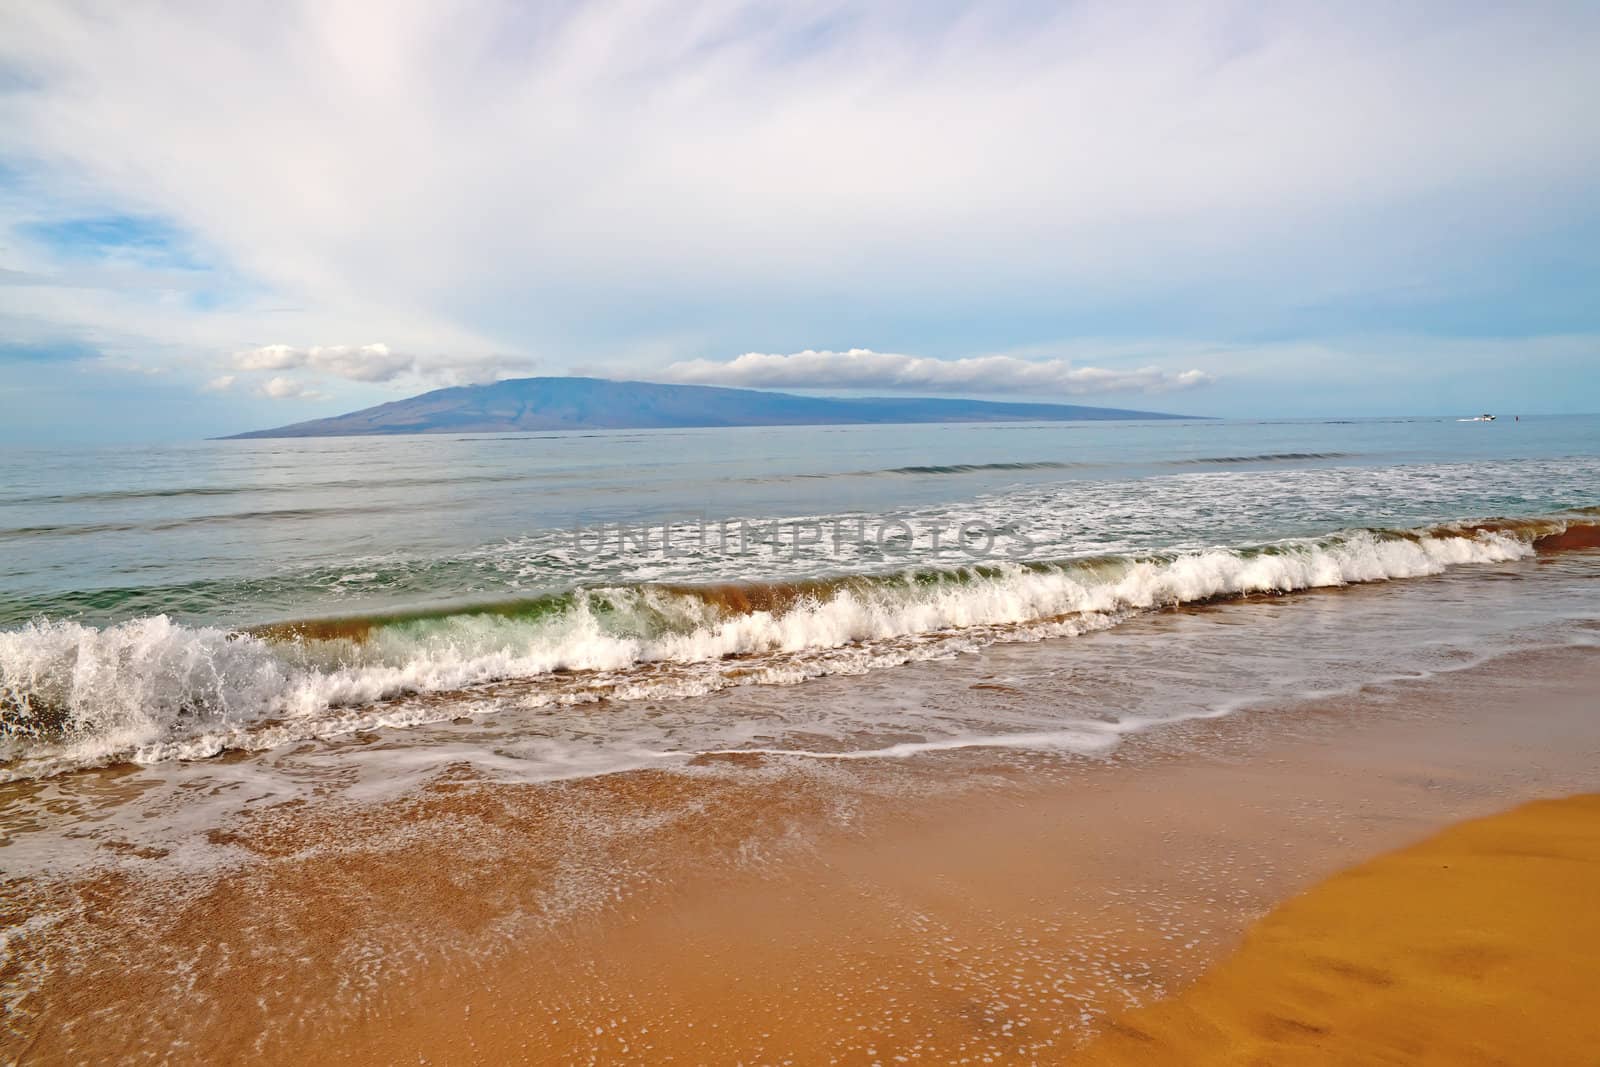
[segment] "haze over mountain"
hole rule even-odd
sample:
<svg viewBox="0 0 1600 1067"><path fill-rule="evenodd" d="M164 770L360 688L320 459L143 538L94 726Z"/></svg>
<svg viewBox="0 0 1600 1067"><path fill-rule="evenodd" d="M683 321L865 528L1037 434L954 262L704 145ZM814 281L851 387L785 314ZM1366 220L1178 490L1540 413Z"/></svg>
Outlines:
<svg viewBox="0 0 1600 1067"><path fill-rule="evenodd" d="M755 390L576 377L537 377L504 380L490 384L447 388L337 416L233 435L228 439L546 430L897 423L1177 419L1185 416L1151 412L1061 404L992 402L964 399L916 398L844 398L816 397Z"/></svg>

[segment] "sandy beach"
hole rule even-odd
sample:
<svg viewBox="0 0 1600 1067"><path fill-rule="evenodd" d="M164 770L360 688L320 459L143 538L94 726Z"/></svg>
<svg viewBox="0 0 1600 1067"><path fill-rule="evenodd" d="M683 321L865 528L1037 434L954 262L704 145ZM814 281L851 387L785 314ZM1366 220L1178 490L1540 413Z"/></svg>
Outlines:
<svg viewBox="0 0 1600 1067"><path fill-rule="evenodd" d="M521 1065L1600 1065L1600 239L1600 4L775 3L770 0L197 3L15 2L0 8L0 1067Z"/></svg>
<svg viewBox="0 0 1600 1067"><path fill-rule="evenodd" d="M1185 1062L1199 1045L1225 1061L1247 1048L1274 1062L1260 1013L1303 1019L1292 1045L1339 1061L1345 1039L1376 1047L1432 991L1429 967L1446 969L1466 993L1445 997L1450 1013L1505 996L1504 975L1547 975L1548 984L1518 984L1523 1021L1570 1014L1574 959L1552 954L1551 939L1593 935L1554 903L1594 889L1592 803L1532 809L1311 887L1375 856L1532 799L1592 791L1600 733L1593 714L1600 664L1588 647L1514 655L1434 678L1369 687L1356 695L1171 726L1095 761L983 750L800 769L757 756L708 759L694 774L633 773L525 788L485 781L464 767L398 799L357 809L302 800L267 806L207 832L213 843L243 847L249 859L185 878L151 854L91 880L8 884L9 987L31 986L8 1019L5 1056L22 1061L487 1062L1062 1062ZM1289 1006L1323 994L1306 976L1331 938L1352 963L1326 982L1356 981L1377 955L1402 978L1367 982L1355 1017L1295 1014ZM1524 886L1517 851L1553 856L1564 826L1577 836L1559 874ZM1458 901L1429 872L1442 854L1489 888ZM1545 1032L1550 1049L1582 1036L1560 1026ZM1408 915L1438 917L1438 930L1415 928ZM1427 940L1428 954L1414 957L1406 932Z"/></svg>
<svg viewBox="0 0 1600 1067"><path fill-rule="evenodd" d="M1431 839L1343 872L1282 906L1252 928L1239 950L1179 996L1117 1019L1078 1061L1088 1063L1549 1063L1578 1061L1600 1044L1600 1022L1590 1010L1599 969L1594 959L1600 924L1591 903L1600 879L1600 796L1591 794L1533 804L1450 828Z"/></svg>

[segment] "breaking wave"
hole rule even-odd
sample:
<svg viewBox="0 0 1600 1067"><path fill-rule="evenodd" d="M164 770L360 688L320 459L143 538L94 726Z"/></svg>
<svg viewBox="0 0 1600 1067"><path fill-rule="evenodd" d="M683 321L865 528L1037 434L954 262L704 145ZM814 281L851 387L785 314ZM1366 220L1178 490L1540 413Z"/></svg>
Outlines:
<svg viewBox="0 0 1600 1067"><path fill-rule="evenodd" d="M161 614L102 627L46 618L0 633L0 779L35 776L86 764L204 756L229 748L257 748L369 726L440 720L459 713L460 702L422 699L495 683L517 683L523 704L695 694L731 685L794 681L823 674L859 671L1009 640L1034 640L1107 627L1134 613L1222 599L1431 575L1456 566L1517 560L1540 551L1600 547L1600 522L1556 518L1483 521L1410 530L1354 530L1320 538L1182 552L899 571L805 582L704 585L633 584L577 589L553 595L455 609L285 623L240 630L184 626ZM406 700L405 709L384 709L383 703Z"/></svg>

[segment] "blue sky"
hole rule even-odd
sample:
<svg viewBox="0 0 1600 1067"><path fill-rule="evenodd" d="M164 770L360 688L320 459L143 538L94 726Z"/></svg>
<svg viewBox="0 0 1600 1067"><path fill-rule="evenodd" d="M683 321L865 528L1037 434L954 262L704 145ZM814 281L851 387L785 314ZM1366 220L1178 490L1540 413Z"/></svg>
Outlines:
<svg viewBox="0 0 1600 1067"><path fill-rule="evenodd" d="M1600 8L1592 4L999 4L519 3L473 0L459 4L5 5L0 28L0 440L192 438L337 413L447 384L566 372L834 392L1014 397L1243 416L1600 411L1600 65Z"/></svg>

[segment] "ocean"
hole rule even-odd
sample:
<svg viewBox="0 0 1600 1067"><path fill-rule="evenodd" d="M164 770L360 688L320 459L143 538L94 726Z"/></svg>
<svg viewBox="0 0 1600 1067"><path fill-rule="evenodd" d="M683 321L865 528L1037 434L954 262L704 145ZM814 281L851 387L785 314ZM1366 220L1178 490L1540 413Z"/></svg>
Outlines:
<svg viewBox="0 0 1600 1067"><path fill-rule="evenodd" d="M202 760L382 731L393 766L415 764L414 746L437 746L532 781L686 764L711 752L752 751L839 760L987 746L1104 752L1125 736L1183 718L1222 715L1252 700L1453 668L1505 648L1595 642L1600 533L1600 417L1503 417L1492 424L1443 418L706 429L202 442L113 448L21 447L0 454L0 781L69 775L90 767ZM1048 702L893 697L907 665L989 656L1008 663L1040 646L1075 673ZM1134 621L1202 606L1260 604L1370 583L1392 583L1404 596L1318 601L1343 620L1331 645L1261 612L1114 636ZM815 701L816 686L832 676L883 690L877 701ZM1207 654L1229 669L1185 672L1181 683L1164 679ZM740 703L708 703L728 690L749 691Z"/></svg>

